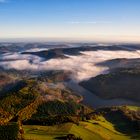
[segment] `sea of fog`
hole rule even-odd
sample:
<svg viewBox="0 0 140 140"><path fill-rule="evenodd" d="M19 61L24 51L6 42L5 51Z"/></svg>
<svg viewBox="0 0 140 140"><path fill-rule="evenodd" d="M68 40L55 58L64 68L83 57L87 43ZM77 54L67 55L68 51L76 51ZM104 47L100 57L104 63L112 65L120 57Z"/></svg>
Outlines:
<svg viewBox="0 0 140 140"><path fill-rule="evenodd" d="M51 48L42 47L38 47L34 46L36 47L30 47L27 49L25 48L20 51L21 49L18 51L11 52L5 53L0 54L0 67L2 67L5 69L27 70L33 70L37 71L48 70L67 70L72 72L72 80L66 83L65 83L67 87L71 88L77 94L81 96L83 96L83 103L94 108L96 108L115 105L140 105L140 103L126 99L114 99L106 100L99 97L95 95L89 91L85 89L78 84L80 81L90 79L88 78L94 77L101 74L108 73L109 71L109 67L105 66L100 66L96 64L109 60L120 58L130 58L128 59L135 58L140 58L140 54L139 50L134 50L133 52L131 47L131 51L128 47L128 51L124 50L125 51L121 50L114 51L110 49L106 50L88 51L81 51L81 55L68 55L67 54L68 58L62 58L64 59L58 58L57 59L43 60L45 59L34 55L21 54L24 49L24 52L36 52L41 51L48 50ZM76 44L74 47L78 47L81 46ZM73 45L69 46L73 48ZM94 46L93 44L92 47Z"/></svg>
<svg viewBox="0 0 140 140"><path fill-rule="evenodd" d="M66 55L69 57L65 59L58 59L60 58L47 60L46 61L42 58L35 55L23 54L22 55L20 51L16 52L12 52L4 53L0 55L0 66L6 69L14 69L12 68L19 70L34 70L38 71L43 70L67 70L72 71L73 75L72 76L73 79L79 82L80 81L85 80L98 75L100 74L107 73L109 69L109 68L105 66L100 66L95 64L108 60L110 60L118 58L140 58L140 54L139 51L130 51L128 48L128 51L122 51L124 50L119 51L105 50L89 51L85 51L81 52L81 55ZM32 52L42 51L50 49L51 48L44 48L34 47L23 51ZM74 47L78 47L78 44L77 46Z"/></svg>

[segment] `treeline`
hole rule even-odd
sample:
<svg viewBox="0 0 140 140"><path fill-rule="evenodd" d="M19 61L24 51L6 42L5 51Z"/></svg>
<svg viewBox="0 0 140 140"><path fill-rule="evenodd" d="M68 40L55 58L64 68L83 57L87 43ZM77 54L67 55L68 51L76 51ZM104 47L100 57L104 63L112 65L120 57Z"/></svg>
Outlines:
<svg viewBox="0 0 140 140"><path fill-rule="evenodd" d="M2 119L5 123L5 120L9 121L9 117L10 119L15 116L16 116L18 112L33 102L39 95L39 94L36 88L34 87L35 83L34 81L23 81L25 82L27 86L25 86L21 88L17 87L17 89L13 89L17 92L9 92L5 97L1 98L0 103L0 124L3 124Z"/></svg>
<svg viewBox="0 0 140 140"><path fill-rule="evenodd" d="M0 140L17 140L19 136L19 127L17 123L12 123L8 124L0 126Z"/></svg>
<svg viewBox="0 0 140 140"><path fill-rule="evenodd" d="M73 116L59 115L55 115L57 116L42 117L38 118L40 117L36 118L32 118L26 121L23 121L23 124L26 125L39 125L48 126L57 125L65 123L70 122L74 123L78 125L79 123L80 117L78 116Z"/></svg>
<svg viewBox="0 0 140 140"><path fill-rule="evenodd" d="M68 134L67 136L61 137L57 137L54 139L58 139L69 140L82 140L82 138L81 137L77 137L73 134Z"/></svg>
<svg viewBox="0 0 140 140"><path fill-rule="evenodd" d="M102 115L110 122L114 124L115 128L120 132L125 133L123 134L139 133L140 131L140 114L139 110L137 111L133 111L128 109L128 108L124 106L122 107L110 107L109 109L109 107L98 109L93 113L92 112L91 116ZM123 125L122 123L123 121Z"/></svg>
<svg viewBox="0 0 140 140"><path fill-rule="evenodd" d="M112 99L121 98L133 100L137 102L139 102L140 100L140 93L139 95L140 87L139 85L140 81L140 68L123 68L119 69L114 69L116 70L109 72L111 73L99 75L90 79L89 80L80 82L80 85L87 89L98 96L105 99Z"/></svg>
<svg viewBox="0 0 140 140"><path fill-rule="evenodd" d="M80 113L81 109L82 106L72 101L68 102L66 102L55 100L56 101L52 101L44 102L38 106L38 108L35 114L33 114L31 118L22 122L25 124L36 125L52 125L59 124L67 122L71 122L78 123L79 121L79 116L78 114Z"/></svg>
<svg viewBox="0 0 140 140"><path fill-rule="evenodd" d="M55 101L51 101L45 102L38 106L37 112L36 115L43 116L43 115L47 116L58 115L72 115L76 114L79 109L80 109L81 105L77 103L76 103L73 101L69 101L69 102L67 101L63 102L65 101L53 100Z"/></svg>

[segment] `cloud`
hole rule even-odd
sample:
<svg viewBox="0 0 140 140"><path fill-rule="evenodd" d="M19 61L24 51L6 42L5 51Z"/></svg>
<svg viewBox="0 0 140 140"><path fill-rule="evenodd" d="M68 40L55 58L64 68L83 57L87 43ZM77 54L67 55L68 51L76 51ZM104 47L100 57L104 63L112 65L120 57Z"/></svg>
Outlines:
<svg viewBox="0 0 140 140"><path fill-rule="evenodd" d="M26 52L33 52L42 51L49 50L46 48L36 48L38 47L30 49L23 51Z"/></svg>
<svg viewBox="0 0 140 140"><path fill-rule="evenodd" d="M21 60L25 60L32 61L32 60L40 62L41 60L42 62L42 58L39 57L34 55L29 55L25 54L23 55L19 53L5 53L7 54L3 54L0 58L0 60L5 61L12 61Z"/></svg>
<svg viewBox="0 0 140 140"><path fill-rule="evenodd" d="M74 80L79 81L87 79L98 75L104 73L108 72L109 68L107 67L97 66L96 64L104 61L119 58L140 58L140 56L138 52L124 51L105 51L102 50L98 51L94 51L88 52L90 51L84 52L80 52L83 54L79 56L69 56L69 58L67 59L53 59L46 61L41 61L43 60L39 57L31 55L24 55L17 53L11 54L7 54L3 56L2 60L5 60L0 62L0 66L2 66L7 69L14 68L18 70L38 70L36 71L45 70L67 70L72 71L73 74L72 77Z"/></svg>

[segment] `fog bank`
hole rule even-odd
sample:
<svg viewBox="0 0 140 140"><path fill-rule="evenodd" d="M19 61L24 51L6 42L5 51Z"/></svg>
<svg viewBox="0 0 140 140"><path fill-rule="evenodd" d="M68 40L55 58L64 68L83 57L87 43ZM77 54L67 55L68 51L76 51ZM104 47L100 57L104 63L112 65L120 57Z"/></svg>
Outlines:
<svg viewBox="0 0 140 140"><path fill-rule="evenodd" d="M82 55L74 56L67 56L70 58L64 59L51 59L47 61L43 61L43 59L37 56L33 55L24 55L19 53L15 53L11 54L9 53L5 54L0 57L0 66L4 67L5 69L9 69L13 68L19 70L38 70L36 71L45 70L69 70L73 72L73 79L79 81L87 79L98 75L103 73L107 73L109 69L108 67L98 66L96 66L96 63L102 62L108 60L119 58L140 58L140 56L138 52L126 51L106 51L101 50L97 51L90 51L82 52L81 51ZM34 51L38 50L39 49L35 49Z"/></svg>

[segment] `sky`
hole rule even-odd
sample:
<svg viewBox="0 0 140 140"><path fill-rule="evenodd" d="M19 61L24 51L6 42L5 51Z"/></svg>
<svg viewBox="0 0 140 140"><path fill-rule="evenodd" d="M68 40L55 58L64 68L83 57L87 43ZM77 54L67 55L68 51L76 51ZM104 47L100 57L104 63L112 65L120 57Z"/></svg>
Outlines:
<svg viewBox="0 0 140 140"><path fill-rule="evenodd" d="M0 38L4 39L5 38L43 38L53 40L77 40L100 41L117 41L140 42L140 0L0 0Z"/></svg>

